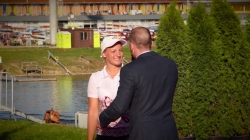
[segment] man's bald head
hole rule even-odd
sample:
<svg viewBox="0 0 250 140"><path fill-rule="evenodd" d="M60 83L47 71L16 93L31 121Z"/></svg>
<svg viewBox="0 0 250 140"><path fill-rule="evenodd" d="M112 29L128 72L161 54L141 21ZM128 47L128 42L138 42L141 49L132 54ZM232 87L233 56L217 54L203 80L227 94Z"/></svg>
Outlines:
<svg viewBox="0 0 250 140"><path fill-rule="evenodd" d="M134 44L139 50L149 50L151 49L152 41L151 35L148 29L144 27L138 27L134 28L131 32L130 37L130 42Z"/></svg>

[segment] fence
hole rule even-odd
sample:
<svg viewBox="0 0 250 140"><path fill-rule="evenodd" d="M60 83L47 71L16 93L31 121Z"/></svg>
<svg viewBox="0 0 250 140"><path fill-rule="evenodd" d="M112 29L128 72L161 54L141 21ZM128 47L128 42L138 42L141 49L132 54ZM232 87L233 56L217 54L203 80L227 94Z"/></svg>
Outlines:
<svg viewBox="0 0 250 140"><path fill-rule="evenodd" d="M15 111L13 104L13 83L15 79L16 78L9 73L7 72L0 72L0 89L2 89L1 85L2 86L4 86L2 83L2 81L5 81L5 89L6 87L5 92L5 100L2 100L2 98L4 95L2 95L2 90L0 90L0 110L3 111L9 111L11 112L10 119L12 115L13 116L15 120L14 113L14 109ZM11 81L11 102L10 100L8 105L8 86L9 82L7 81ZM1 102L4 101L5 103L5 104Z"/></svg>

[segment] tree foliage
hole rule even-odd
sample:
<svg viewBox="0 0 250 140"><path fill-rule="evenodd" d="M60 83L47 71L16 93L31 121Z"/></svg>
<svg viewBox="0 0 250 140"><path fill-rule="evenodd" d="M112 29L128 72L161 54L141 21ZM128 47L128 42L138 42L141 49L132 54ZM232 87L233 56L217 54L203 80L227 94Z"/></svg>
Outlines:
<svg viewBox="0 0 250 140"><path fill-rule="evenodd" d="M250 45L250 16L249 14L246 20L246 23L244 32L245 34L246 40Z"/></svg>
<svg viewBox="0 0 250 140"><path fill-rule="evenodd" d="M159 26L158 27L156 42L157 49L157 53L163 56L171 59L175 61L178 67L178 71L179 77L175 94L174 99L173 108L173 112L175 116L177 127L179 131L180 137L189 135L191 132L190 127L192 124L191 116L188 116L190 109L191 109L189 105L191 101L189 84L189 66L190 52L188 47L188 43L187 28L184 22L180 11L176 9L176 1L171 3L166 12L166 14L161 17ZM188 97L190 100L186 100Z"/></svg>
<svg viewBox="0 0 250 140"><path fill-rule="evenodd" d="M192 105L192 110L195 110L193 116L194 127L193 128L193 132L198 139L206 139L210 136L214 134L216 122L218 121L214 114L218 111L216 107L217 97L219 89L218 78L220 74L221 56L222 52L220 48L222 44L219 39L218 31L215 26L210 16L207 12L205 6L199 2L198 4L191 8L187 21L189 29L188 33L190 42L189 43L192 54L190 61L192 62L190 75L191 75L190 81L192 86L191 90L192 98L194 101Z"/></svg>
<svg viewBox="0 0 250 140"><path fill-rule="evenodd" d="M219 30L220 35L220 39L224 45L221 46L222 52L222 57L221 74L219 77L220 90L218 93L218 107L221 113L217 116L220 120L217 125L217 131L224 136L228 137L245 133L249 128L246 128L247 121L246 121L249 112L249 98L249 63L249 49L244 40L243 33L241 29L240 21L238 17L229 3L225 0L213 0L213 3L211 7L211 15L213 18L216 26Z"/></svg>
<svg viewBox="0 0 250 140"><path fill-rule="evenodd" d="M240 21L230 4L225 0L213 0L211 7L211 12L207 13L206 8L200 2L191 8L188 14L187 25L185 25L182 17L180 11L176 9L176 1L170 4L166 13L160 20L156 41L157 53L165 57L172 59L176 62L178 67L179 77L173 103L173 112L177 125L178 132L180 137L185 137L194 135L197 139L207 139L208 136L218 136L230 137L236 135L250 134L250 65L249 61L250 55L250 48L249 44L250 36L250 17L248 17L244 35L242 31Z"/></svg>

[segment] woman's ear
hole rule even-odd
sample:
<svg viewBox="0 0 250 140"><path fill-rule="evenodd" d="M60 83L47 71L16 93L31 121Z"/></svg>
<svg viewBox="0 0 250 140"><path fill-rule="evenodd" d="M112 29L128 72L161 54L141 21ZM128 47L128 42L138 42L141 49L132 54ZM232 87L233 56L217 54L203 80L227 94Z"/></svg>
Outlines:
<svg viewBox="0 0 250 140"><path fill-rule="evenodd" d="M105 53L102 53L102 57L105 58L106 58L106 57Z"/></svg>

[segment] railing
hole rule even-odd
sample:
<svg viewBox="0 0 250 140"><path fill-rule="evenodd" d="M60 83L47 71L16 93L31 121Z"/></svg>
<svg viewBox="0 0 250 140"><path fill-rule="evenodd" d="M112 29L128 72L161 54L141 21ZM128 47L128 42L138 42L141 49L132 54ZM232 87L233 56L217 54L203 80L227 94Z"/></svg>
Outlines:
<svg viewBox="0 0 250 140"><path fill-rule="evenodd" d="M42 75L43 71L42 73L42 68L39 66L37 62L22 62L22 67L21 65L22 72L23 70L26 74L27 77L28 75L28 73L33 73L31 72L36 73L40 73L41 77Z"/></svg>
<svg viewBox="0 0 250 140"><path fill-rule="evenodd" d="M2 81L5 81L6 88L5 93L6 91L5 95L6 97L5 101L5 105L1 103L3 95L2 94L2 90L0 90L0 111L6 111L11 112L11 114L9 118L10 120L13 115L14 120L16 121L15 115L17 115L24 118L41 124L45 123L45 121L30 115L28 115L15 109L14 105L13 104L13 82L16 81L16 78L9 73L7 72L0 72L0 89L2 89ZM11 105L8 105L8 84L10 80L11 82Z"/></svg>
<svg viewBox="0 0 250 140"><path fill-rule="evenodd" d="M71 75L73 74L58 60L58 57L54 56L48 49L48 59L52 58L50 59L52 59L63 68Z"/></svg>
<svg viewBox="0 0 250 140"><path fill-rule="evenodd" d="M6 87L5 94L6 98L5 100L5 104L6 105L2 104L1 100L2 102L2 90L0 90L0 110L9 111L11 112L10 119L12 115L13 116L15 120L16 120L14 116L14 109L15 111L13 104L13 83L16 78L9 73L7 72L0 72L0 89L2 89L1 85L2 87L2 84L3 86L2 81L5 81L5 89ZM11 81L11 104L9 108L8 106L8 84L9 82L7 81Z"/></svg>

